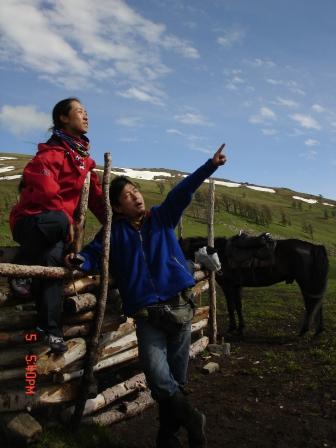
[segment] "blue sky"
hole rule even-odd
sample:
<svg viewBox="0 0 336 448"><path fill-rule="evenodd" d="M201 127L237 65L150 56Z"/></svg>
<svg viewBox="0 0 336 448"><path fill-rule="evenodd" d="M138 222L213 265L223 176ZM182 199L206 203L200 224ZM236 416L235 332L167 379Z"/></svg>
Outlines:
<svg viewBox="0 0 336 448"><path fill-rule="evenodd" d="M1 0L0 5L0 151L34 154L37 142L47 140L52 106L59 100L71 96L78 96L88 109L90 124L91 152L97 163L103 163L103 152L111 152L113 165L120 167L152 167L177 169L190 172L199 166L222 142L226 142L228 163L215 174L230 180L275 187L286 187L336 200L336 60L334 54L336 43L336 2L332 0L149 0Z"/></svg>

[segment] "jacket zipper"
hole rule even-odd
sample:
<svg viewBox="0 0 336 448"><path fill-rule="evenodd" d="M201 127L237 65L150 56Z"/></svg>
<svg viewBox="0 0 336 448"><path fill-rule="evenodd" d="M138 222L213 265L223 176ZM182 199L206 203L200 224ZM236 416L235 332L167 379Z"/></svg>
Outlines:
<svg viewBox="0 0 336 448"><path fill-rule="evenodd" d="M139 237L141 246L141 248L145 264L147 268L149 276L150 281L152 285L153 290L156 296L159 298L158 294L157 293L155 285L151 275L145 252L143 246L143 238L140 230L138 230Z"/></svg>
<svg viewBox="0 0 336 448"><path fill-rule="evenodd" d="M190 275L190 273L185 267L176 257L176 256L171 257L175 260L178 265L184 269L184 271L188 272Z"/></svg>

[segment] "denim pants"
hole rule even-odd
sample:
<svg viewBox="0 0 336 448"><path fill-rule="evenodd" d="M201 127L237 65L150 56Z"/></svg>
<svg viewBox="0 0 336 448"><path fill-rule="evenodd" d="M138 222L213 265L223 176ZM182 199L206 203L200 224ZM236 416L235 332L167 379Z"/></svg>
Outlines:
<svg viewBox="0 0 336 448"><path fill-rule="evenodd" d="M20 250L14 261L16 264L25 264L46 266L51 267L62 266L64 257L65 241L68 232L69 224L66 215L61 211L47 211L37 215L27 216L18 221L14 228L13 237L20 245ZM32 294L36 304L37 316L37 325L47 333L57 336L62 336L61 325L61 319L63 288L63 280L55 279L34 278L32 282Z"/></svg>
<svg viewBox="0 0 336 448"><path fill-rule="evenodd" d="M152 325L146 318L138 317L136 320L136 331L138 340L139 358L143 368L149 388L150 388L153 398L157 401L165 400L175 394L186 382L191 336L191 323L184 324L175 334L167 333L161 329Z"/></svg>

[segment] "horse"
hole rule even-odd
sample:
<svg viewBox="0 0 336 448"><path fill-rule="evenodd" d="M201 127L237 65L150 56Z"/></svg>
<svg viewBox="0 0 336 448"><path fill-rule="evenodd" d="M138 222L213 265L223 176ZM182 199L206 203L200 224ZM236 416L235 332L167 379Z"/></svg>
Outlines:
<svg viewBox="0 0 336 448"><path fill-rule="evenodd" d="M263 234L258 237L251 237L236 235L230 238L218 237L214 238L214 247L218 254L222 267L221 271L215 274L216 281L222 289L226 299L229 321L228 333L238 332L239 335L243 335L245 324L242 307L241 292L244 286L252 287L269 286L281 282L291 283L296 281L299 286L304 300L305 310L304 318L299 334L304 335L315 323L315 336L324 330L322 303L327 284L329 264L327 253L324 246L297 239L272 240L268 234ZM179 240L186 258L194 259L195 250L207 245L207 239L202 237L192 237ZM238 327L236 321L236 314L238 319Z"/></svg>

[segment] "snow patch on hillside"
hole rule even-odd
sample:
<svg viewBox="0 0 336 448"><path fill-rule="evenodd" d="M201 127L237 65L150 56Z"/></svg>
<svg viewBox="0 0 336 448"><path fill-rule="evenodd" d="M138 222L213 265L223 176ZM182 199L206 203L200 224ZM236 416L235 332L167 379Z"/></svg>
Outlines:
<svg viewBox="0 0 336 448"><path fill-rule="evenodd" d="M218 185L219 185L231 188L236 188L241 186L241 184L239 183L230 182L226 181L215 180L215 184Z"/></svg>
<svg viewBox="0 0 336 448"><path fill-rule="evenodd" d="M247 188L259 191L271 193L276 193L276 191L275 190L270 188L262 187L251 185L245 185Z"/></svg>
<svg viewBox="0 0 336 448"><path fill-rule="evenodd" d="M8 166L6 167L0 167L0 173L11 171L15 170L15 167L13 166Z"/></svg>
<svg viewBox="0 0 336 448"><path fill-rule="evenodd" d="M124 175L130 178L134 179L151 180L160 181L177 176L165 171L144 170L128 168L121 168L117 167L118 171L112 169L110 173L117 175ZM215 180L215 184L221 186L232 188L244 187L261 192L276 193L276 189L264 187L254 185L250 185L227 181ZM311 198L304 198L300 196L292 196L293 198L310 204L314 204L318 203L318 200ZM0 166L0 173L3 173L15 170L15 166ZM0 180L12 180L21 178L23 175L13 175L11 176L4 176L0 177ZM16 157L9 157L1 156L0 161L11 160L16 160ZM323 205L333 207L336 205L327 202L323 202ZM182 178L187 177L186 173L178 176ZM98 172L103 172L103 169L94 169ZM209 182L208 178L205 182Z"/></svg>
<svg viewBox="0 0 336 448"><path fill-rule="evenodd" d="M120 171L117 171L111 170L111 173L117 175L124 175L130 178L133 178L147 180L154 180L154 177L159 177L157 176L166 177L172 177L171 173L160 171L134 170L136 169L126 168L119 168ZM95 171L103 172L103 170L97 169Z"/></svg>
<svg viewBox="0 0 336 448"><path fill-rule="evenodd" d="M302 201L310 204L314 204L318 202L316 199L309 198L305 198L298 196L292 196L293 198L294 199Z"/></svg>
<svg viewBox="0 0 336 448"><path fill-rule="evenodd" d="M0 177L0 181L5 180L9 180L18 179L22 177L22 175L13 175L11 176L6 176Z"/></svg>

